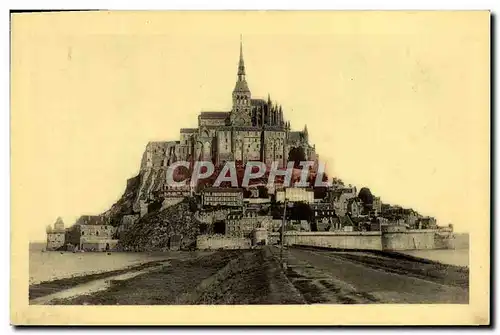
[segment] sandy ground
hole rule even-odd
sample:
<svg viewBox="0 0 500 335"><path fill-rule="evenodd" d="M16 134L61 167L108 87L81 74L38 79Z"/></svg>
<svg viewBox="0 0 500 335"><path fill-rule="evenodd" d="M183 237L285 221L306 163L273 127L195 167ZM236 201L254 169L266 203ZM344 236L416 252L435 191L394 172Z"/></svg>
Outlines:
<svg viewBox="0 0 500 335"><path fill-rule="evenodd" d="M253 250L213 251L209 254L186 253L183 257L172 258L165 262L151 262L134 268L49 282L30 286L31 304L93 305L220 304L312 304L317 303L340 304L399 303L468 303L468 269L402 258L398 260L388 256L365 253L338 253L326 250L291 248L285 250L282 259L278 248L274 247Z"/></svg>
<svg viewBox="0 0 500 335"><path fill-rule="evenodd" d="M189 252L179 252L175 251L150 253L140 252L113 252L109 254L105 252L92 252L80 253L49 251L36 250L30 250L29 268L30 278L29 283L30 285L53 280L86 275L122 269L152 261L159 261L172 258L180 258L191 257ZM196 254L202 254L207 252L197 251Z"/></svg>

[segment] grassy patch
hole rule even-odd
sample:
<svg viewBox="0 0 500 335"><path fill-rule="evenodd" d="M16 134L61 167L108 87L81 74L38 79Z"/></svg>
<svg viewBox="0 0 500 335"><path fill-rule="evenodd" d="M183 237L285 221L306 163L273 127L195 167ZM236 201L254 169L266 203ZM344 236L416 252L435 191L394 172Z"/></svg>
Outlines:
<svg viewBox="0 0 500 335"><path fill-rule="evenodd" d="M368 266L379 269L400 274L413 276L436 282L442 284L456 286L468 289L469 285L469 272L468 268L434 262L422 262L415 260L401 258L397 258L397 262L392 256L386 256L372 257L345 253L347 254L335 254L335 257L356 261Z"/></svg>
<svg viewBox="0 0 500 335"><path fill-rule="evenodd" d="M88 282L126 273L132 271L137 271L159 265L162 261L152 261L129 267L122 269L86 275L75 276L73 277L43 282L34 285L30 285L29 290L29 299L34 299L74 287L81 284L88 283Z"/></svg>

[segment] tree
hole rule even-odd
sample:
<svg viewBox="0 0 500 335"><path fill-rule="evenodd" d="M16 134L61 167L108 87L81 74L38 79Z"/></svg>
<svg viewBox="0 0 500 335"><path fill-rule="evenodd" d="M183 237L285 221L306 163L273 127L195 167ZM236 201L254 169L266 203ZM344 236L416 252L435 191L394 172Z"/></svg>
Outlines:
<svg viewBox="0 0 500 335"><path fill-rule="evenodd" d="M372 206L373 204L373 198L374 198L369 188L365 187L363 187L359 192L358 196L362 201L365 206Z"/></svg>

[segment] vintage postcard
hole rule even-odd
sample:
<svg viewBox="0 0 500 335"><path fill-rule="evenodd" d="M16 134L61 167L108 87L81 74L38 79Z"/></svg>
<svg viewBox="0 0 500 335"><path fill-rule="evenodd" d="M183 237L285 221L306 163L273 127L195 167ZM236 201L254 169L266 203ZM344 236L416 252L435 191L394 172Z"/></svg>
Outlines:
<svg viewBox="0 0 500 335"><path fill-rule="evenodd" d="M170 11L91 11L87 12L11 13L11 163L12 179L11 320L12 324L217 325L489 325L490 246L490 13L486 11L371 12L299 11L196 12Z"/></svg>

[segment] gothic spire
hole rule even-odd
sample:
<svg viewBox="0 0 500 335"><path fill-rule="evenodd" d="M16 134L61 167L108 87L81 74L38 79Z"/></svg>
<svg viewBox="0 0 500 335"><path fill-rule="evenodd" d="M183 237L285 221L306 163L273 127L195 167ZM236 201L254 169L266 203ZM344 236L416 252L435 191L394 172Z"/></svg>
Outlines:
<svg viewBox="0 0 500 335"><path fill-rule="evenodd" d="M240 56L237 75L238 78L236 84L235 88L232 92L249 93L250 91L248 85L246 81L245 76L246 75L244 62L243 57L243 53L241 35L240 36ZM247 98L250 99L250 97Z"/></svg>
<svg viewBox="0 0 500 335"><path fill-rule="evenodd" d="M238 74L239 80L244 80L245 72L244 60L243 56L242 37L240 33L240 54L238 70Z"/></svg>

